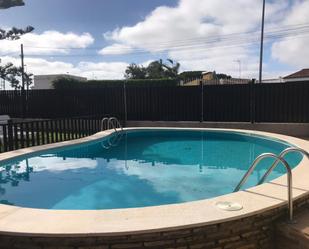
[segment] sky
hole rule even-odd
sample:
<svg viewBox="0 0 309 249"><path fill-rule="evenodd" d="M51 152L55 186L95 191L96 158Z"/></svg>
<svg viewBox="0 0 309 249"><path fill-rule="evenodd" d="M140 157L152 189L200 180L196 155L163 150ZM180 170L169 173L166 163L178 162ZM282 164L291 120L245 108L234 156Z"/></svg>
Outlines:
<svg viewBox="0 0 309 249"><path fill-rule="evenodd" d="M24 44L26 71L36 74L68 73L87 77L89 79L122 79L127 66L131 63L135 63L146 66L150 61L169 58L181 64L180 71L203 70L229 74L234 77L251 78L258 78L259 60L259 41L261 25L262 0L121 0L25 0L26 6L0 10L0 27L6 29L14 26L19 27L33 26L35 30L16 41L0 40L0 53L1 63L11 62L20 66L20 43ZM265 49L263 65L263 78L276 78L287 75L300 69L309 67L309 0L266 0L265 37Z"/></svg>

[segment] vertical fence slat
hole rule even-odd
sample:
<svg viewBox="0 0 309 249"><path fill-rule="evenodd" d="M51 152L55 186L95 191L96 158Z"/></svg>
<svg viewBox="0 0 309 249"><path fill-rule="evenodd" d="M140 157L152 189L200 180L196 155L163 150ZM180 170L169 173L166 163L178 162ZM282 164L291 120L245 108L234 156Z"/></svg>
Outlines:
<svg viewBox="0 0 309 249"><path fill-rule="evenodd" d="M282 84L254 84L222 85L188 86L183 87L177 86L127 86L125 90L128 120L150 120L157 121L161 120L180 121L247 122L309 122L309 107L308 103L309 93L309 82L289 82ZM71 91L61 90L31 90L26 97L26 110L30 118L56 118L52 120L32 121L1 125L3 136L0 146L0 152L26 147L84 137L100 131L100 121L102 117L115 116L124 119L124 88L116 86L94 90L90 89L76 90ZM0 91L0 113L7 114L17 118L22 112L21 103L23 97L20 91ZM67 113L78 118L66 118Z"/></svg>
<svg viewBox="0 0 309 249"><path fill-rule="evenodd" d="M34 146L35 144L35 135L34 122L30 122L31 137L31 146Z"/></svg>
<svg viewBox="0 0 309 249"><path fill-rule="evenodd" d="M25 146L25 136L24 127L24 123L20 123L19 125L20 139L20 148L24 148Z"/></svg>
<svg viewBox="0 0 309 249"><path fill-rule="evenodd" d="M47 143L45 141L45 133L46 135L44 125L44 121L40 121L41 136L41 143L43 144Z"/></svg>
<svg viewBox="0 0 309 249"><path fill-rule="evenodd" d="M3 125L3 144L4 152L9 151L8 142L7 129L7 125Z"/></svg>
<svg viewBox="0 0 309 249"><path fill-rule="evenodd" d="M25 132L26 134L25 133L26 137L25 135L26 140L25 138L26 142L26 146L29 147L30 147L30 138L29 134L30 136L29 131L29 123L27 122L24 124L21 124L21 128L22 127L25 125ZM24 128L20 129L23 130L23 129Z"/></svg>
<svg viewBox="0 0 309 249"><path fill-rule="evenodd" d="M46 135L46 142L47 144L51 143L50 134L50 125L49 127L50 121L45 121L44 123Z"/></svg>
<svg viewBox="0 0 309 249"><path fill-rule="evenodd" d="M12 121L9 121L7 126L8 128L7 127L8 137L8 148L10 151L13 150L13 146L14 142L13 137L14 136L13 133L13 126L11 122Z"/></svg>
<svg viewBox="0 0 309 249"><path fill-rule="evenodd" d="M36 143L37 145L41 145L40 132L39 122L37 121L35 122L36 136Z"/></svg>

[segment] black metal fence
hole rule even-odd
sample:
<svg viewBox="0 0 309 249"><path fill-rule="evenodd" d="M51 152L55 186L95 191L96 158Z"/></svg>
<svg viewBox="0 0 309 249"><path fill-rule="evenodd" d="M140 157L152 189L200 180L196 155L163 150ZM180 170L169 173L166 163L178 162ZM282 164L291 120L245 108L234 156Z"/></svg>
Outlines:
<svg viewBox="0 0 309 249"><path fill-rule="evenodd" d="M44 120L34 121L18 122L14 123L10 121L8 124L0 124L0 153L19 149L34 146L41 145L58 142L80 138L91 135L100 131L100 118L72 118L70 119L64 119Z"/></svg>
<svg viewBox="0 0 309 249"><path fill-rule="evenodd" d="M227 85L192 86L185 87L181 86L139 87L129 86L125 88L120 86L96 89L64 90L32 90L28 92L26 97L22 98L20 91L0 91L0 114L7 114L13 117L50 118L64 118L77 116L94 115L104 116L110 114L124 120L126 115L128 120L179 121L257 122L309 122L309 82L296 82L294 83L270 84L249 84ZM127 109L127 115L124 114Z"/></svg>

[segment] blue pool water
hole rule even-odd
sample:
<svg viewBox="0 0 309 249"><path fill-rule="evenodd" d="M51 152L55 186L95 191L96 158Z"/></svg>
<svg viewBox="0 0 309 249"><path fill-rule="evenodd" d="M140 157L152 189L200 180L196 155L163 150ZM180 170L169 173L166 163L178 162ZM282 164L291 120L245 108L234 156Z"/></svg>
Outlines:
<svg viewBox="0 0 309 249"><path fill-rule="evenodd" d="M282 142L256 136L237 133L201 131L157 130L133 131L125 133L120 141L116 146L106 149L107 138L86 144L47 151L0 163L0 199L1 203L26 207L53 209L108 209L138 207L186 202L214 197L232 192L235 187L254 159L263 152L278 153L291 145ZM265 159L250 178L245 188L255 185L265 171L265 167L270 165L273 159ZM297 165L301 159L300 155L291 153L286 160L293 166ZM270 180L285 173L282 165L272 173Z"/></svg>

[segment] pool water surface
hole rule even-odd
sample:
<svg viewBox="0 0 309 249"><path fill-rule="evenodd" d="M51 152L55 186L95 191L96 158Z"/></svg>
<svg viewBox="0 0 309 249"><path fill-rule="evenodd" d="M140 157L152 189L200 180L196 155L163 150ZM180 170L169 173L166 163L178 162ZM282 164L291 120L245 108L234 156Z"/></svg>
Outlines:
<svg viewBox="0 0 309 249"><path fill-rule="evenodd" d="M0 163L0 203L25 207L51 209L80 210L107 209L140 207L178 203L210 198L231 193L255 158L262 153L269 152L278 154L283 150L291 145L281 141L244 133L213 131L191 130L147 130L125 131L117 143L112 146L108 146L108 138L73 146L49 150ZM257 168L249 179L244 188L254 186L274 160L266 158ZM299 163L302 157L296 153L292 153L287 156L288 163L294 167ZM280 164L270 176L268 180L273 179L285 173L284 167Z"/></svg>

